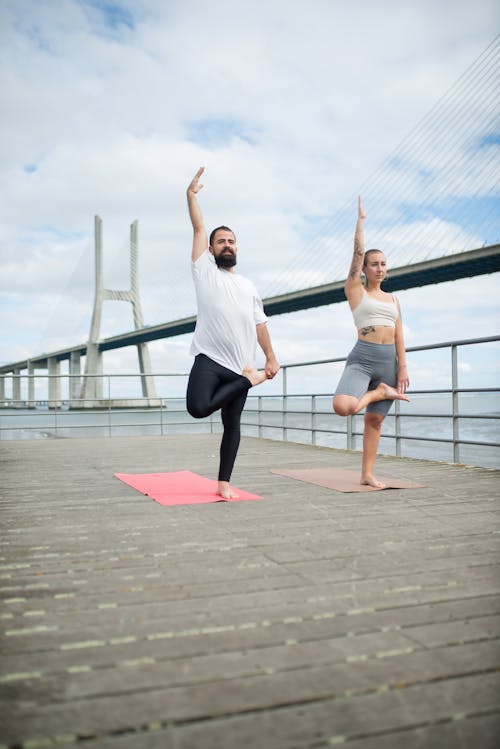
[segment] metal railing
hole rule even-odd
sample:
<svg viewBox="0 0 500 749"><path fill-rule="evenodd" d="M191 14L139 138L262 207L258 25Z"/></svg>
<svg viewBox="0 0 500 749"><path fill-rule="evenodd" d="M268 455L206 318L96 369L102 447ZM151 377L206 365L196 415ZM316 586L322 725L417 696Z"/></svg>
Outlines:
<svg viewBox="0 0 500 749"><path fill-rule="evenodd" d="M461 347L482 344L499 343L500 336L485 337L411 347L406 349L407 353L426 352L438 349L449 349L451 357L451 386L446 388L418 390L412 389L409 393L413 399L419 396L447 396L451 398L451 412L442 413L410 412L405 402L395 400L392 413L385 421L394 421L393 431L382 433L384 438L394 440L395 450L391 453L401 457L403 442L422 442L447 444L452 446L453 463L460 463L460 449L462 445L491 448L499 450L499 468L500 466L500 388L495 386L481 388L459 387L459 371L458 352ZM345 424L344 428L322 428L318 426L318 416L332 416L332 408L325 410L318 408L317 404L321 399L332 398L331 394L311 393L306 396L311 399L309 424L291 426L289 422L289 415L304 415L303 411L288 407L289 403L305 396L300 392L291 393L288 386L289 372L294 369L305 369L322 365L344 364L347 358L343 357L290 364L282 367L282 393L283 405L281 409L277 410L263 408L263 403L273 396L256 396L258 403L258 436L263 437L265 427L276 429L276 424L262 422L262 414L277 413L282 414L282 440L289 440L291 431L311 435L311 444L318 444L318 434L345 434L347 449L356 449L356 437L362 437L363 433L357 426L363 415L339 417ZM428 435L403 433L401 422L406 419L450 419L452 426L452 436L448 438L434 434ZM492 413L463 413L460 409L460 395L482 395L496 396L496 407ZM462 420L482 422L489 421L495 425L495 440L476 439L469 439L461 435L460 424ZM255 426L244 419L241 424L248 426Z"/></svg>
<svg viewBox="0 0 500 749"><path fill-rule="evenodd" d="M95 375L102 378L105 396L94 401L69 396L75 389L72 379L80 374L7 375L2 378L0 394L0 439L41 438L96 435L151 434L165 435L184 432L221 431L219 413L200 421L192 419L185 409L184 394L188 373L154 374L157 390L173 395L154 399L138 397L135 391L141 375L119 374ZM410 444L429 445L429 457L433 457L437 446L441 444L451 448L451 462L460 463L462 448L472 447L495 453L485 464L500 468L499 420L500 416L500 387L460 387L460 353L464 348L485 346L494 355L491 372L498 363L499 335L407 348L409 361L417 355L440 350L447 351L448 363L441 363L441 370L449 368L448 384L444 387L409 391L413 405L397 401L384 423L381 442L382 452L399 456L408 455ZM242 419L242 434L353 449L358 447L357 438L362 436L361 416L339 417L332 413L331 400L334 383L330 370L344 366L345 357L295 363L282 366L280 375L265 387L272 389L272 393L249 395ZM333 382L329 392L312 392L310 384L315 379L311 372L323 367L321 382ZM476 403L489 401L480 412L466 412L461 401L470 397ZM479 436L471 437L471 423L479 426ZM49 387L50 378L58 378L57 388ZM297 372L298 384L293 389L291 381ZM7 394L9 379L12 385L11 394ZM418 407L431 403L428 411ZM484 465L479 457L474 464Z"/></svg>

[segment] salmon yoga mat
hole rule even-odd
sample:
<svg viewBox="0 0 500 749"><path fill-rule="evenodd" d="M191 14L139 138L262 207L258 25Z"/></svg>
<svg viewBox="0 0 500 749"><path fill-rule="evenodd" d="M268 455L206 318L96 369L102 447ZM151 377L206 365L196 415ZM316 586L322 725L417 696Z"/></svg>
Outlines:
<svg viewBox="0 0 500 749"><path fill-rule="evenodd" d="M344 469L326 468L312 468L310 469L270 469L273 473L293 478L301 481L318 485L327 488L342 492L361 492L380 491L380 489L359 483L360 477L359 471L353 471ZM407 481L382 476L377 473L376 476L378 480L385 484L387 489L402 489L419 488L423 485Z"/></svg>
<svg viewBox="0 0 500 749"><path fill-rule="evenodd" d="M225 500L216 493L217 487L217 482L188 471L177 471L179 472L143 474L130 474L114 473L115 477L164 506L187 504L195 504L216 502L250 500L258 500L262 497L237 489L233 489L238 495L236 499Z"/></svg>

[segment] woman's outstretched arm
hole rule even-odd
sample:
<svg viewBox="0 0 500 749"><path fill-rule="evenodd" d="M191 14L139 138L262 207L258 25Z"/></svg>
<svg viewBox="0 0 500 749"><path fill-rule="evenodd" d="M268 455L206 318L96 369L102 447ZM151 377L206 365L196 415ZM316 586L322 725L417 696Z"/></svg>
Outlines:
<svg viewBox="0 0 500 749"><path fill-rule="evenodd" d="M355 231L353 255L349 271L345 285L345 292L350 302L358 303L360 298L352 299L353 295L357 297L361 296L362 286L362 282L361 278L364 259L364 228L365 212L362 204L361 195L358 198L358 214Z"/></svg>

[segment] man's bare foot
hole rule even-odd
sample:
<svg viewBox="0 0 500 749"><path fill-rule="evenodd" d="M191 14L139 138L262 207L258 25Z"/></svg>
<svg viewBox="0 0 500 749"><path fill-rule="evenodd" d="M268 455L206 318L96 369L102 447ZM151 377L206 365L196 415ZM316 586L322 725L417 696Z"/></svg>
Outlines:
<svg viewBox="0 0 500 749"><path fill-rule="evenodd" d="M261 383L267 380L267 377L265 371L259 371L255 368L251 367L245 367L242 373L242 375L248 379L251 383L252 387Z"/></svg>
<svg viewBox="0 0 500 749"><path fill-rule="evenodd" d="M377 489L384 489L387 485L384 484L377 479L371 474L367 474L366 476L362 476L360 482L361 485L367 485Z"/></svg>
<svg viewBox="0 0 500 749"><path fill-rule="evenodd" d="M388 399L393 400L401 400L405 401L410 402L410 399L403 393L399 393L397 389L390 386L384 383L380 383L376 389L383 396L379 399L384 400Z"/></svg>
<svg viewBox="0 0 500 749"><path fill-rule="evenodd" d="M218 484L217 494L223 498L227 500L234 499L238 498L238 494L231 488L228 482L223 481L219 481Z"/></svg>

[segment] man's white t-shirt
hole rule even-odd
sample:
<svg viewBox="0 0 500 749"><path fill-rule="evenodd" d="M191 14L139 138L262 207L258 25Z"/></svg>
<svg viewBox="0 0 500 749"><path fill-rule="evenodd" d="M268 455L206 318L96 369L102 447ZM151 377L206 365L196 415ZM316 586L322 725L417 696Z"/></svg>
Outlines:
<svg viewBox="0 0 500 749"><path fill-rule="evenodd" d="M190 350L191 355L204 354L217 363L239 374L248 366L255 366L257 340L256 325L267 321L262 302L255 287L252 282L236 273L218 268L211 252L207 249L192 265L192 270L197 299L198 312L195 331Z"/></svg>

